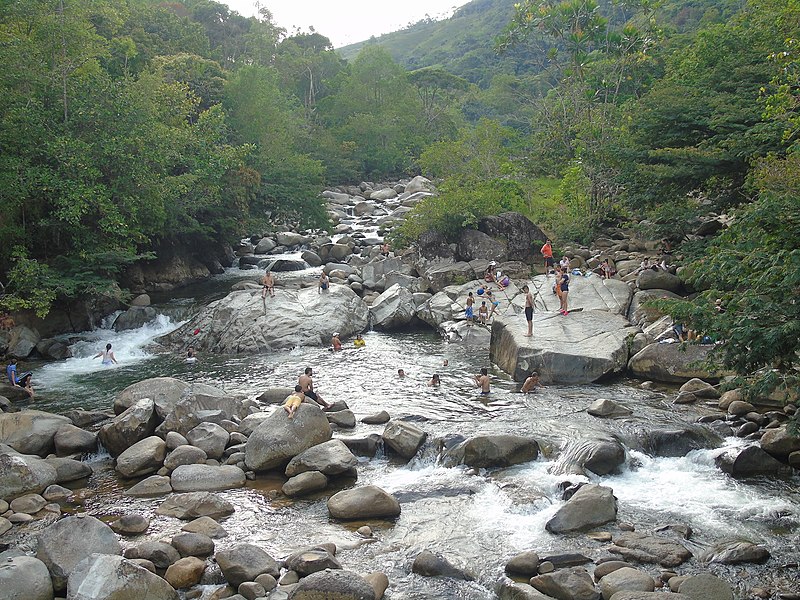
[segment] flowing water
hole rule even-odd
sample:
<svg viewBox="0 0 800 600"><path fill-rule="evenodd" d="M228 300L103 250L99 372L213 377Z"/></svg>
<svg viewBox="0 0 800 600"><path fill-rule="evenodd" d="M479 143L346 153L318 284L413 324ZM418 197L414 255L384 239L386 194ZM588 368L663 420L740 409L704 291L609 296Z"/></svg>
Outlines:
<svg viewBox="0 0 800 600"><path fill-rule="evenodd" d="M714 456L723 449L696 450L680 458L655 458L642 452L642 431L679 428L712 411L707 406L673 406L662 392L641 390L633 381L566 387L550 386L528 395L518 393L518 385L488 362L488 348L448 344L431 332L365 333L366 347L334 353L319 348L303 347L256 356L200 356L200 362L191 365L157 345L155 339L178 326L196 306L185 295L159 306L161 317L140 329L120 333L104 328L73 338L73 359L41 365L35 372L38 395L34 407L59 412L70 408L109 409L117 392L133 382L159 375L207 383L254 398L266 387L293 386L304 367L313 365L317 390L328 400L345 400L359 418L385 409L394 417L410 416L429 433L429 442L410 464L383 456L359 461L359 484L375 484L399 497L403 514L394 522L371 521L376 541L366 542L355 531L361 524L329 521L325 502L331 492L293 501L276 494L283 482L279 476L261 477L243 489L220 493L235 504L237 513L222 522L232 535L218 542L218 549L242 540L257 543L277 557L320 542L335 541L343 566L359 572L386 571L391 581L387 598L493 598L506 561L517 552L533 549L541 555L578 550L595 559L607 554L602 545L582 535L551 535L543 526L562 503L560 484L588 478L550 473L560 449L569 441L614 434L628 447L628 461L620 474L591 479L612 487L619 501L619 519L644 530L671 523L689 524L695 532L689 547L695 554L722 540L743 539L767 545L773 557L765 567L746 565L738 568L692 564L679 568L680 573L707 568L731 581L742 599L748 586L757 584L785 589L797 575L800 541L800 496L797 479L733 481L714 467ZM511 468L491 471L442 467L432 439L450 434L471 435L501 433L529 435L539 440L543 453L536 461ZM101 517L136 510L149 515L161 499L133 499L120 494L130 483L117 480L107 456L92 457L96 471L88 486L96 491L81 508ZM436 550L474 573L474 583L410 575L412 559L422 549ZM611 398L635 410L633 417L602 421L586 414L585 408L598 397ZM154 517L147 539L162 539L176 533L183 524L172 518ZM480 398L471 378L483 366L491 368L492 395ZM204 288L203 303L221 294L241 274L233 273ZM105 368L92 358L107 343L112 343L119 364ZM354 432L340 432L344 436L381 432L383 427L359 424ZM442 375L440 389L426 386L433 372ZM723 448L744 443L734 438L723 441ZM408 376L399 379L396 369L403 368Z"/></svg>

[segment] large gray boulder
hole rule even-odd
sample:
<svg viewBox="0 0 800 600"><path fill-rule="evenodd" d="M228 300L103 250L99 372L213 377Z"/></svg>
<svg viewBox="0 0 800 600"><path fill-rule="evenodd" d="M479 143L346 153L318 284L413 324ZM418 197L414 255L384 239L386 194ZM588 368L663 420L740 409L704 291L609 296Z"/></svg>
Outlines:
<svg viewBox="0 0 800 600"><path fill-rule="evenodd" d="M560 455L557 462L553 465L552 472L559 474L574 474L587 475L591 472L597 475L606 475L615 471L625 462L625 448L618 440L611 438L578 440L568 443Z"/></svg>
<svg viewBox="0 0 800 600"><path fill-rule="evenodd" d="M5 600L52 600L54 596L52 582L47 567L42 561L30 556L15 556L3 560L0 564L0 593Z"/></svg>
<svg viewBox="0 0 800 600"><path fill-rule="evenodd" d="M345 444L340 439L333 439L312 447L295 456L288 464L285 471L286 477L291 477L307 471L317 471L327 475L337 475L356 467L357 459Z"/></svg>
<svg viewBox="0 0 800 600"><path fill-rule="evenodd" d="M189 336L198 350L233 354L263 352L280 348L292 348L299 345L327 345L332 333L337 331L347 338L367 328L369 311L364 301L347 286L334 284L326 291L319 294L316 288L307 288L296 291L283 290L268 302L263 302L259 290L244 290L232 292L222 299L211 303L189 322L164 338L169 343L180 347Z"/></svg>
<svg viewBox="0 0 800 600"><path fill-rule="evenodd" d="M136 443L152 435L155 430L158 420L154 403L151 399L145 398L135 402L132 406L117 416L109 423L102 426L98 433L99 440L106 449L114 456L118 456L125 450Z"/></svg>
<svg viewBox="0 0 800 600"><path fill-rule="evenodd" d="M600 581L600 587L603 600L609 600L616 592L623 591L632 591L653 592L655 588L655 583L653 577L637 569L629 567L623 567L604 576Z"/></svg>
<svg viewBox="0 0 800 600"><path fill-rule="evenodd" d="M632 323L641 327L645 328L659 320L664 315L661 311L650 305L651 301L657 299L671 299L680 300L681 296L667 290L653 289L641 290L634 294L628 311L628 318Z"/></svg>
<svg viewBox="0 0 800 600"><path fill-rule="evenodd" d="M401 328L408 325L415 316L415 306L412 292L399 284L394 284L382 293L371 305L369 309L373 325L379 329L389 330Z"/></svg>
<svg viewBox="0 0 800 600"><path fill-rule="evenodd" d="M224 391L211 385L199 383L190 383L171 377L158 377L143 380L128 386L117 395L114 401L114 410L116 414L120 414L139 400L149 397L154 403L156 412L160 419L164 419L174 408L178 401L194 394L201 394L209 396L225 396Z"/></svg>
<svg viewBox="0 0 800 600"><path fill-rule="evenodd" d="M709 573L699 573L701 574L691 576L684 580L678 587L678 593L687 595L694 600L733 600L734 596L730 585L723 580Z"/></svg>
<svg viewBox="0 0 800 600"><path fill-rule="evenodd" d="M551 597L567 600L600 600L601 596L595 589L593 580L587 571L580 567L565 569L559 569L553 572L532 577L529 583L537 590Z"/></svg>
<svg viewBox="0 0 800 600"><path fill-rule="evenodd" d="M160 435L165 435L171 431L177 432L185 436L193 429L204 422L220 424L223 420L235 421L244 418L249 412L250 403L237 396L227 396L211 395L199 392L195 392L179 400L156 431Z"/></svg>
<svg viewBox="0 0 800 600"><path fill-rule="evenodd" d="M722 542L708 549L702 557L705 562L721 564L765 563L770 557L770 553L768 549L762 546L746 541L731 541L727 542Z"/></svg>
<svg viewBox="0 0 800 600"><path fill-rule="evenodd" d="M25 410L20 412L6 413L0 413L0 443L6 444L22 454L32 454L44 456L53 451L54 447L54 438L58 430L63 426L72 423L68 418L37 410Z"/></svg>
<svg viewBox="0 0 800 600"><path fill-rule="evenodd" d="M210 492L190 492L170 495L155 511L157 515L171 516L183 520L192 520L202 517L208 517L215 519L231 515L235 512L233 505L219 496Z"/></svg>
<svg viewBox="0 0 800 600"><path fill-rule="evenodd" d="M644 563L658 564L669 568L678 566L687 560L692 556L691 552L678 542L668 538L648 535L640 532L624 532L615 538L613 544L607 548L613 553L622 555L625 559Z"/></svg>
<svg viewBox="0 0 800 600"><path fill-rule="evenodd" d="M384 441L391 449L402 457L408 459L412 458L423 443L427 437L427 433L415 425L407 422L394 420L389 422L384 429L383 436Z"/></svg>
<svg viewBox="0 0 800 600"><path fill-rule="evenodd" d="M67 600L178 600L178 594L167 581L130 560L117 556L96 553L88 556L79 562L70 576L67 588Z"/></svg>
<svg viewBox="0 0 800 600"><path fill-rule="evenodd" d="M432 552L428 550L424 550L415 557L412 566L412 572L427 577L447 577L453 579L471 581L475 578L466 571L454 565L441 555Z"/></svg>
<svg viewBox="0 0 800 600"><path fill-rule="evenodd" d="M41 339L40 333L36 330L23 325L19 325L10 329L7 348L5 353L16 358L26 358L32 353Z"/></svg>
<svg viewBox="0 0 800 600"><path fill-rule="evenodd" d="M43 460L56 470L57 483L62 483L74 481L89 477L93 472L91 466L87 463L81 461L68 458L49 457Z"/></svg>
<svg viewBox="0 0 800 600"><path fill-rule="evenodd" d="M164 461L164 467L171 471L182 465L205 464L207 457L206 453L202 449L189 445L180 445L167 455Z"/></svg>
<svg viewBox="0 0 800 600"><path fill-rule="evenodd" d="M445 259L430 264L424 271L424 277L428 280L431 290L435 293L441 291L446 287L460 282L474 280L475 274L473 267L466 261L455 262Z"/></svg>
<svg viewBox="0 0 800 600"><path fill-rule="evenodd" d="M310 548L312 549L302 550L289 555L284 561L287 569L294 571L302 577L327 569L341 569L342 567L338 560L329 552L322 548Z"/></svg>
<svg viewBox="0 0 800 600"><path fill-rule="evenodd" d="M719 469L735 478L763 475L792 475L792 468L778 460L758 446L749 446L742 449L726 452L715 457L715 463Z"/></svg>
<svg viewBox="0 0 800 600"><path fill-rule="evenodd" d="M57 456L65 456L80 453L85 453L94 452L97 447L97 434L80 428L70 423L60 426L53 439Z"/></svg>
<svg viewBox="0 0 800 600"><path fill-rule="evenodd" d="M648 345L629 360L628 368L632 375L639 378L667 383L683 383L694 378L717 380L721 375L717 373L710 373L702 367L713 347L695 344L665 343L654 343Z"/></svg>
<svg viewBox="0 0 800 600"><path fill-rule="evenodd" d="M553 533L562 533L582 530L601 525L616 520L617 512L617 502L612 489L607 487L594 484L588 484L581 487L555 514L546 524L546 529Z"/></svg>
<svg viewBox="0 0 800 600"><path fill-rule="evenodd" d="M460 260L468 262L478 259L501 261L506 260L506 244L496 240L485 233L476 230L468 229L464 229L461 233L457 245L457 253Z"/></svg>
<svg viewBox="0 0 800 600"><path fill-rule="evenodd" d="M646 269L639 274L636 280L637 287L641 290L666 290L675 293L681 293L683 290L683 283L679 277L663 270L658 270Z"/></svg>
<svg viewBox="0 0 800 600"><path fill-rule="evenodd" d="M191 445L203 450L210 459L220 459L223 455L230 436L228 432L221 426L215 423L201 423L186 433L186 438Z"/></svg>
<svg viewBox="0 0 800 600"><path fill-rule="evenodd" d="M325 414L315 405L303 403L296 412L293 419L289 419L285 411L277 410L267 419L261 423L249 437L245 447L245 463L251 470L264 471L285 466L291 459L306 450L331 439L332 431Z"/></svg>
<svg viewBox="0 0 800 600"><path fill-rule="evenodd" d="M772 429L766 430L760 441L761 447L766 452L785 461L791 453L800 450L800 437L792 433L786 425Z"/></svg>
<svg viewBox="0 0 800 600"><path fill-rule="evenodd" d="M243 487L246 481L245 474L242 470L235 466L227 465L215 466L200 464L178 466L172 473L170 478L172 489L176 492L215 491Z"/></svg>
<svg viewBox="0 0 800 600"><path fill-rule="evenodd" d="M316 572L304 578L289 592L288 600L316 600L326 598L341 600L375 600L375 594L371 585L363 578L357 574L350 571L338 569Z"/></svg>
<svg viewBox="0 0 800 600"><path fill-rule="evenodd" d="M124 312L120 314L114 321L112 328L117 332L126 330L137 329L152 321L158 316L158 312L151 306L132 306Z"/></svg>
<svg viewBox="0 0 800 600"><path fill-rule="evenodd" d="M427 301L416 309L415 316L422 321L434 328L438 328L445 322L452 321L454 317L453 304L453 300L444 292L438 292Z"/></svg>
<svg viewBox="0 0 800 600"><path fill-rule="evenodd" d="M32 492L38 493L59 480L56 468L44 460L31 456L17 454L10 452L0 454L0 498L11 499Z"/></svg>
<svg viewBox="0 0 800 600"><path fill-rule="evenodd" d="M338 492L329 498L327 505L331 517L346 520L352 520L376 518L392 518L398 516L401 511L399 503L392 495L375 486L362 486Z"/></svg>
<svg viewBox="0 0 800 600"><path fill-rule="evenodd" d="M122 550L116 535L108 525L91 516L70 516L55 522L39 534L38 544L36 557L46 565L51 574L54 591L63 591L67 586L67 579L77 564L94 553L113 555L120 555Z"/></svg>
<svg viewBox="0 0 800 600"><path fill-rule="evenodd" d="M275 560L265 551L257 546L250 544L239 544L228 549L217 552L215 557L226 580L235 588L246 581L252 581L261 574L266 573L276 578L279 576L279 569Z"/></svg>
<svg viewBox="0 0 800 600"><path fill-rule="evenodd" d="M472 467L483 468L506 467L534 460L538 457L539 449L537 441L531 438L513 435L500 434L496 435L476 436L465 441L448 450L445 455L445 464L449 466L457 464L464 464Z"/></svg>
<svg viewBox="0 0 800 600"><path fill-rule="evenodd" d="M328 483L327 476L318 471L306 471L297 475L290 477L280 490L287 496L292 497L307 495L325 489Z"/></svg>
<svg viewBox="0 0 800 600"><path fill-rule="evenodd" d="M163 464L166 454L166 445L163 439L156 436L150 436L136 443L121 453L117 458L116 470L124 477L131 478L152 473L158 470Z"/></svg>
<svg viewBox="0 0 800 600"><path fill-rule="evenodd" d="M479 221L478 230L497 240L505 241L508 260L527 261L534 258L534 254L543 243L547 237L537 226L521 213L515 212L508 212L497 215L486 216Z"/></svg>

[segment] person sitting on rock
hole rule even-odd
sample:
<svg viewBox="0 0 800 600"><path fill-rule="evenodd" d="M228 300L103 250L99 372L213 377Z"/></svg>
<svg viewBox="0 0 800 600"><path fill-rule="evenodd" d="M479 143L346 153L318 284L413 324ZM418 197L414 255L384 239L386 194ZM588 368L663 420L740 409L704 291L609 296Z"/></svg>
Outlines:
<svg viewBox="0 0 800 600"><path fill-rule="evenodd" d="M25 372L17 375L17 359L12 359L7 366L7 376L9 383L13 386L23 388L32 400L34 397L34 393L31 382L32 378L32 372Z"/></svg>
<svg viewBox="0 0 800 600"><path fill-rule="evenodd" d="M330 281L328 276L324 271L320 276L318 283L318 293L328 290L330 285Z"/></svg>
<svg viewBox="0 0 800 600"><path fill-rule="evenodd" d="M521 393L527 393L534 392L537 386L541 385L539 376L537 372L533 371L526 379L521 388Z"/></svg>
<svg viewBox="0 0 800 600"><path fill-rule="evenodd" d="M304 400L304 395L300 385L295 385L295 391L286 398L284 403L282 406L287 413L289 419L293 419L295 413Z"/></svg>
<svg viewBox="0 0 800 600"><path fill-rule="evenodd" d="M601 273L604 279L611 279L616 272L612 266L611 266L608 258L605 258L600 265Z"/></svg>
<svg viewBox="0 0 800 600"><path fill-rule="evenodd" d="M333 405L333 404L328 403L318 394L314 391L313 380L313 370L311 367L307 367L304 372L305 373L298 378L298 383L304 395L312 400L326 409L330 409Z"/></svg>
<svg viewBox="0 0 800 600"><path fill-rule="evenodd" d="M490 261L485 271L484 276L484 280L489 283L496 282L496 261Z"/></svg>

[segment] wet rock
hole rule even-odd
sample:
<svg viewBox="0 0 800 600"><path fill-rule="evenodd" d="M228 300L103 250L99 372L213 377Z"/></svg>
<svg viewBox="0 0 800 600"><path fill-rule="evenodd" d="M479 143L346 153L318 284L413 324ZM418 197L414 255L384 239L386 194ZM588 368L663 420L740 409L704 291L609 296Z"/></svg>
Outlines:
<svg viewBox="0 0 800 600"><path fill-rule="evenodd" d="M605 475L616 471L625 461L625 449L618 440L611 438L606 439L580 440L570 443L565 448L552 468L553 473L570 474L587 474L591 472L598 475Z"/></svg>
<svg viewBox="0 0 800 600"><path fill-rule="evenodd" d="M92 475L92 469L89 464L79 461L67 458L62 458L52 457L43 460L56 470L56 483L63 483L75 481L86 478Z"/></svg>
<svg viewBox="0 0 800 600"><path fill-rule="evenodd" d="M740 391L737 389L735 390L730 390L725 392L721 395L719 400L718 407L722 410L726 411L732 402L736 401L740 401L743 399Z"/></svg>
<svg viewBox="0 0 800 600"><path fill-rule="evenodd" d="M619 569L626 567L632 567L631 564L624 561L610 560L601 563L596 566L593 574L595 581L598 581L607 575Z"/></svg>
<svg viewBox="0 0 800 600"><path fill-rule="evenodd" d="M145 600L178 600L179 596L172 586L163 579L132 561L119 557L96 553L91 555L80 562L69 577L67 592L67 600L119 600L126 598Z"/></svg>
<svg viewBox="0 0 800 600"><path fill-rule="evenodd" d="M688 596L681 594L677 594L669 592L650 592L628 591L620 591L613 595L610 600L693 600Z"/></svg>
<svg viewBox="0 0 800 600"><path fill-rule="evenodd" d="M361 419L361 422L367 424L384 424L390 421L390 416L388 412L383 410L373 415L366 416Z"/></svg>
<svg viewBox="0 0 800 600"><path fill-rule="evenodd" d="M277 411L258 426L248 439L245 450L246 454L245 462L247 467L255 471L262 471L285 466L294 457L308 449L331 439L331 428L324 413L316 406L305 403L298 408L293 419L288 419L285 412L281 410Z"/></svg>
<svg viewBox="0 0 800 600"><path fill-rule="evenodd" d="M700 398L712 399L716 399L720 398L720 394L717 388L699 378L692 378L680 387L680 391L690 393Z"/></svg>
<svg viewBox="0 0 800 600"><path fill-rule="evenodd" d="M412 564L412 572L425 577L445 577L468 581L473 581L474 577L463 569L455 566L442 556L427 550L424 550L417 555Z"/></svg>
<svg viewBox="0 0 800 600"><path fill-rule="evenodd" d="M770 429L765 432L760 441L761 448L770 454L782 460L786 460L791 453L800 450L800 437L793 436L790 432L787 425L782 426L774 429Z"/></svg>
<svg viewBox="0 0 800 600"><path fill-rule="evenodd" d="M477 468L483 468L506 467L535 460L538 456L539 448L537 441L531 438L513 435L500 435L477 436L467 440L447 451L445 455L445 461L447 465L463 464Z"/></svg>
<svg viewBox="0 0 800 600"><path fill-rule="evenodd" d="M121 547L112 529L107 525L92 516L70 516L55 522L39 534L36 557L46 565L51 575L54 590L61 591L67 587L67 579L77 564L94 553L113 555L121 554Z"/></svg>
<svg viewBox="0 0 800 600"><path fill-rule="evenodd" d="M651 536L637 532L625 532L615 538L614 544L607 548L612 553L621 555L627 560L632 560L638 562L659 564L665 567L675 567L689 559L693 555L682 544L662 537Z"/></svg>
<svg viewBox="0 0 800 600"><path fill-rule="evenodd" d="M188 492L190 493L172 494L156 509L156 514L175 517L184 520L190 520L205 516L215 519L233 514L235 509L232 504L215 494L208 492Z"/></svg>
<svg viewBox="0 0 800 600"><path fill-rule="evenodd" d="M46 506L47 502L43 497L38 494L29 494L18 497L10 502L10 509L17 513L34 514L41 510Z"/></svg>
<svg viewBox="0 0 800 600"><path fill-rule="evenodd" d="M738 400L730 403L726 412L730 415L739 416L743 416L748 413L754 411L754 406L747 402Z"/></svg>
<svg viewBox="0 0 800 600"><path fill-rule="evenodd" d="M174 536L171 541L171 545L177 550L181 557L193 556L198 557L203 557L208 556L214 553L215 545L212 539L207 535L200 533L194 533L184 532Z"/></svg>
<svg viewBox="0 0 800 600"><path fill-rule="evenodd" d="M335 411L330 411L325 414L330 424L334 425L341 428L354 428L356 424L354 413L350 409L345 410Z"/></svg>
<svg viewBox="0 0 800 600"><path fill-rule="evenodd" d="M168 494L173 491L170 482L170 478L166 476L152 475L134 485L125 491L125 495L137 497L155 496Z"/></svg>
<svg viewBox="0 0 800 600"><path fill-rule="evenodd" d="M220 466L212 466L204 464L181 465L172 472L170 481L172 488L176 492L217 491L243 487L246 481L245 474L242 470L235 466L224 465Z"/></svg>
<svg viewBox="0 0 800 600"><path fill-rule="evenodd" d="M632 415L633 411L617 403L612 400L600 398L593 402L587 410L588 415L602 418L603 417L615 417Z"/></svg>
<svg viewBox="0 0 800 600"><path fill-rule="evenodd" d="M385 428L382 437L387 446L403 458L409 459L414 456L427 437L427 433L418 427L410 423L403 421L394 420L389 422Z"/></svg>
<svg viewBox="0 0 800 600"><path fill-rule="evenodd" d="M655 584L653 578L649 575L637 569L629 567L623 567L610 573L601 579L599 583L603 599L608 600L617 592L622 591L632 591L653 592L655 588Z"/></svg>
<svg viewBox="0 0 800 600"><path fill-rule="evenodd" d="M292 497L297 497L307 495L325 489L328 483L328 478L323 474L318 471L306 471L290 478L282 487L281 491L287 496Z"/></svg>
<svg viewBox="0 0 800 600"><path fill-rule="evenodd" d="M269 574L265 573L256 577L255 582L260 584L264 589L267 592L274 590L277 585L276 578Z"/></svg>
<svg viewBox="0 0 800 600"><path fill-rule="evenodd" d="M154 319L158 316L158 312L151 306L132 306L127 310L120 314L114 321L112 328L117 332L140 328Z"/></svg>
<svg viewBox="0 0 800 600"><path fill-rule="evenodd" d="M719 544L708 550L703 556L703 560L707 562L720 564L765 563L770 557L770 552L764 547L748 542L731 541Z"/></svg>
<svg viewBox="0 0 800 600"><path fill-rule="evenodd" d="M222 457L229 439L229 433L222 427L215 423L200 423L186 434L187 439L191 445L201 449L205 452L208 458L217 459Z"/></svg>
<svg viewBox="0 0 800 600"><path fill-rule="evenodd" d="M707 379L716 379L720 375L707 373L701 365L705 364L708 354L713 347L693 344L668 344L654 343L647 346L631 358L628 364L628 369L635 377L667 383L682 383L694 378Z"/></svg>
<svg viewBox="0 0 800 600"><path fill-rule="evenodd" d="M309 448L293 458L286 467L285 474L289 477L308 471L318 471L326 475L336 475L352 469L357 463L357 459L343 442L337 438Z"/></svg>
<svg viewBox="0 0 800 600"><path fill-rule="evenodd" d="M400 514L401 508L397 500L390 494L375 486L361 486L336 493L328 501L327 505L331 517L346 520L351 520L375 518L393 518Z"/></svg>
<svg viewBox="0 0 800 600"><path fill-rule="evenodd" d="M528 584L516 582L507 578L502 578L497 588L498 600L553 600L553 597L543 594Z"/></svg>
<svg viewBox="0 0 800 600"><path fill-rule="evenodd" d="M378 449L382 443L382 438L380 434L371 434L364 437L354 438L340 438L350 450L350 451L359 456L375 457Z"/></svg>
<svg viewBox="0 0 800 600"><path fill-rule="evenodd" d="M302 579L291 591L288 596L288 600L316 600L320 598L336 598L336 600L375 600L375 595L372 586L357 574L350 571L340 570L327 570L314 573Z"/></svg>
<svg viewBox="0 0 800 600"><path fill-rule="evenodd" d="M362 577L373 589L375 600L381 600L389 584L388 576L382 572L374 572Z"/></svg>
<svg viewBox="0 0 800 600"><path fill-rule="evenodd" d="M285 559L286 568L296 572L302 577L327 569L341 569L342 567L338 560L325 549L313 549L297 552L290 555Z"/></svg>
<svg viewBox="0 0 800 600"><path fill-rule="evenodd" d="M133 513L124 515L109 523L109 526L115 533L126 536L135 536L144 533L150 527L150 520L142 515Z"/></svg>
<svg viewBox="0 0 800 600"><path fill-rule="evenodd" d="M267 573L277 578L279 574L279 568L274 559L266 552L257 546L250 544L240 544L230 548L216 553L216 559L225 578L235 588L247 581L252 581L261 574Z"/></svg>
<svg viewBox="0 0 800 600"><path fill-rule="evenodd" d="M228 533L219 523L210 517L206 516L202 516L195 519L182 527L182 531L192 533L202 534L214 539L218 539L227 537Z"/></svg>
<svg viewBox="0 0 800 600"><path fill-rule="evenodd" d="M415 316L415 305L413 300L412 291L396 283L387 289L370 305L369 310L372 322L377 329L388 330L400 329L408 325Z"/></svg>
<svg viewBox="0 0 800 600"><path fill-rule="evenodd" d="M537 574L540 561L539 555L535 552L531 551L525 551L514 556L505 564L505 572L531 577Z"/></svg>
<svg viewBox="0 0 800 600"><path fill-rule="evenodd" d="M182 465L205 464L207 457L205 451L200 448L190 445L179 445L170 452L166 457L164 461L164 467L171 471Z"/></svg>
<svg viewBox="0 0 800 600"><path fill-rule="evenodd" d="M673 457L682 457L694 450L710 448L714 448L720 445L721 438L702 426L696 425L689 425L682 429L667 429L647 430L640 432L637 436L643 450L652 456Z"/></svg>
<svg viewBox="0 0 800 600"><path fill-rule="evenodd" d="M131 478L155 472L162 466L166 455L166 444L162 439L156 436L150 436L134 444L125 450L117 457L116 470L124 477Z"/></svg>
<svg viewBox="0 0 800 600"><path fill-rule="evenodd" d="M42 561L30 556L16 556L4 559L0 565L0 589L3 598L9 600L52 600L54 596L52 582L47 567Z"/></svg>
<svg viewBox="0 0 800 600"><path fill-rule="evenodd" d="M80 428L70 423L62 425L57 431L53 439L56 453L59 456L66 456L78 453L89 453L94 452L97 448L97 434Z"/></svg>
<svg viewBox="0 0 800 600"><path fill-rule="evenodd" d="M125 558L132 559L142 559L149 560L157 569L164 570L179 560L180 556L177 550L167 543L155 541L148 541L135 546L127 548L124 552Z"/></svg>
<svg viewBox="0 0 800 600"><path fill-rule="evenodd" d="M718 455L715 459L715 463L719 469L733 477L747 477L759 475L790 475L792 470L789 466L782 463L757 446L749 446L740 450L738 449Z"/></svg>
<svg viewBox="0 0 800 600"><path fill-rule="evenodd" d="M155 407L152 400L146 398L137 401L130 407L116 417L109 423L101 427L98 433L99 440L108 451L114 456L118 456L129 447L142 440L152 435L155 430L158 418L155 411Z"/></svg>
<svg viewBox="0 0 800 600"><path fill-rule="evenodd" d="M6 444L22 454L45 456L54 450L54 438L58 430L63 426L71 423L68 418L37 410L24 410L19 412L7 413L0 413L0 443Z"/></svg>
<svg viewBox="0 0 800 600"><path fill-rule="evenodd" d="M601 596L595 589L591 576L583 567L567 568L531 578L530 583L532 587L549 596L566 600L600 600Z"/></svg>
<svg viewBox="0 0 800 600"><path fill-rule="evenodd" d="M616 520L617 510L617 502L611 488L593 484L589 484L582 487L566 502L546 524L546 529L552 533L563 533L585 529Z"/></svg>
<svg viewBox="0 0 800 600"><path fill-rule="evenodd" d="M29 492L39 492L58 481L58 475L56 469L44 460L33 457L3 452L0 456L0 498L10 499Z"/></svg>
<svg viewBox="0 0 800 600"><path fill-rule="evenodd" d="M688 577L678 587L678 593L683 594L695 600L733 600L734 596L731 588L728 583L709 573L703 573L698 575Z"/></svg>
<svg viewBox="0 0 800 600"><path fill-rule="evenodd" d="M223 396L224 392L210 385L197 383L190 383L171 377L157 377L143 380L126 387L116 397L114 401L114 410L116 414L120 414L140 400L147 398L153 401L158 417L163 420L173 409L180 400L195 393Z"/></svg>
<svg viewBox="0 0 800 600"><path fill-rule="evenodd" d="M235 421L243 418L249 414L250 403L236 396L216 395L195 392L177 402L172 410L164 419L163 423L157 428L156 433L163 436L170 431L176 431L185 436L193 429L204 422L219 424L225 421Z"/></svg>
<svg viewBox="0 0 800 600"><path fill-rule="evenodd" d="M560 554L549 555L542 558L542 563L547 562L555 569L560 569L568 567L578 566L591 563L592 559L580 553L558 553Z"/></svg>
<svg viewBox="0 0 800 600"><path fill-rule="evenodd" d="M173 588L177 589L188 588L199 583L205 569L205 561L193 556L189 556L178 560L167 568L164 578Z"/></svg>
<svg viewBox="0 0 800 600"><path fill-rule="evenodd" d="M42 493L42 497L49 502L60 502L65 501L71 497L73 492L66 488L56 484L47 487Z"/></svg>
<svg viewBox="0 0 800 600"><path fill-rule="evenodd" d="M263 586L256 582L243 582L238 588L239 595L244 597L247 600L254 600L265 597L266 591Z"/></svg>

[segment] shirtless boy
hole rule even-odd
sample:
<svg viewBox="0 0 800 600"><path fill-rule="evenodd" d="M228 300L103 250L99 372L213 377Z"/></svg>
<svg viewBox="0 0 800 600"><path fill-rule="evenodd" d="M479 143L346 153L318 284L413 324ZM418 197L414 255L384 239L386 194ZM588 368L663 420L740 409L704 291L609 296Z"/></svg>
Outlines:
<svg viewBox="0 0 800 600"><path fill-rule="evenodd" d="M284 403L282 406L287 413L289 419L293 419L295 413L303 401L304 395L300 385L296 385L293 393L286 398Z"/></svg>
<svg viewBox="0 0 800 600"><path fill-rule="evenodd" d="M275 282L273 274L269 271L267 271L262 279L262 298L265 298L269 294L270 297L275 297L274 288Z"/></svg>
<svg viewBox="0 0 800 600"><path fill-rule="evenodd" d="M314 391L312 375L313 377L313 371L311 367L307 367L304 372L304 374L299 377L298 381L301 391L304 395L317 403L327 409L331 408L333 405L327 402L319 395Z"/></svg>
<svg viewBox="0 0 800 600"><path fill-rule="evenodd" d="M475 376L476 385L481 388L480 395L488 395L490 392L490 382L487 368L482 368L479 375Z"/></svg>
<svg viewBox="0 0 800 600"><path fill-rule="evenodd" d="M521 389L521 393L529 393L535 391L536 387L540 385L540 379L538 373L534 371L530 375L525 381Z"/></svg>
<svg viewBox="0 0 800 600"><path fill-rule="evenodd" d="M523 292L525 292L525 315L527 323L527 332L524 337L532 337L533 313L533 298L527 285L524 285L522 289Z"/></svg>

